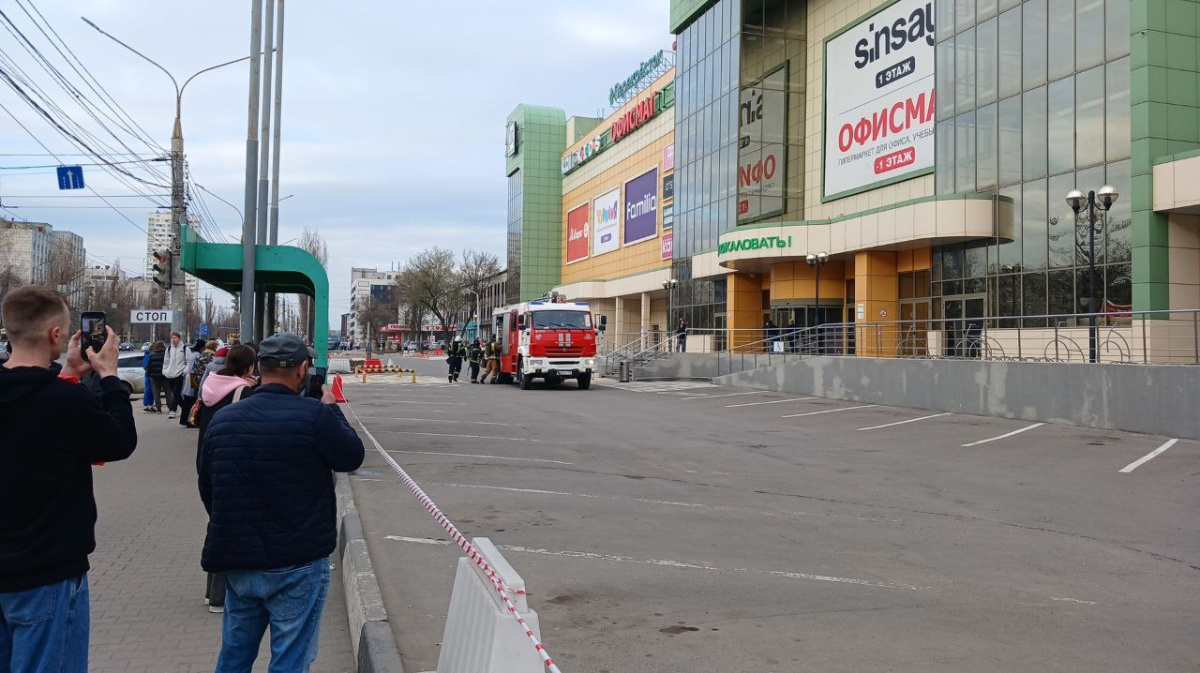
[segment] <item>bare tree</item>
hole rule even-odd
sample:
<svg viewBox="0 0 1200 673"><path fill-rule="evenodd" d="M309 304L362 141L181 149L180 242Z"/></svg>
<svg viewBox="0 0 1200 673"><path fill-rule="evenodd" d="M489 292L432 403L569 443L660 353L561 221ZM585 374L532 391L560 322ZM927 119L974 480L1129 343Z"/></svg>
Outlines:
<svg viewBox="0 0 1200 673"><path fill-rule="evenodd" d="M307 251L327 270L328 266L328 248L326 240L321 236L317 230L304 227L298 242L298 247ZM299 314L302 318L304 327L300 331L307 332L310 339L315 343L320 336L317 332L313 307L311 298L304 295L299 295Z"/></svg>
<svg viewBox="0 0 1200 673"><path fill-rule="evenodd" d="M419 252L406 263L396 282L401 302L407 305L420 305L427 312L437 319L440 324L445 325L455 309L460 306L463 293L460 286L453 252L442 248L435 247Z"/></svg>
<svg viewBox="0 0 1200 673"><path fill-rule="evenodd" d="M378 331L380 327L389 324L397 318L398 312L398 307L394 299L390 301L383 301L369 295L356 306L356 318L364 333L364 338L372 342L377 340Z"/></svg>

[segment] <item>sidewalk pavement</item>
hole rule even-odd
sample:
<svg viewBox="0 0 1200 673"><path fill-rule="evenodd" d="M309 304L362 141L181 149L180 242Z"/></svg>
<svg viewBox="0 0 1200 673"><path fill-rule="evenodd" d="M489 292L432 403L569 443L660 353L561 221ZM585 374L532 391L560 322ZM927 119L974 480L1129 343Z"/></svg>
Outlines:
<svg viewBox="0 0 1200 673"><path fill-rule="evenodd" d="M95 468L94 478L99 517L96 531L97 549L90 558L91 628L90 669L93 673L212 672L220 647L221 615L209 613L204 601L205 575L199 565L207 518L197 490L195 463L197 430L181 428L176 421L136 410L139 434L138 448L129 460ZM340 568L335 568L321 626L318 660L312 670L318 673L342 673L355 671L348 632L346 609L340 578ZM265 637L254 671L266 671L269 655L269 637Z"/></svg>

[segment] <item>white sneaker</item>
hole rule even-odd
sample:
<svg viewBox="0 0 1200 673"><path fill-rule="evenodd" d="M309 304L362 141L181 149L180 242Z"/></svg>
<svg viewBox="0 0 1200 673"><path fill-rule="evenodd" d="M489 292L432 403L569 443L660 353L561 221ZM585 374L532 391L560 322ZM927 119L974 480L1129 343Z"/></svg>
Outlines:
<svg viewBox="0 0 1200 673"><path fill-rule="evenodd" d="M176 417L176 413L174 412L170 412L168 416L169 419L175 419Z"/></svg>
<svg viewBox="0 0 1200 673"><path fill-rule="evenodd" d="M224 613L223 605L217 606L209 605L208 610L211 613Z"/></svg>

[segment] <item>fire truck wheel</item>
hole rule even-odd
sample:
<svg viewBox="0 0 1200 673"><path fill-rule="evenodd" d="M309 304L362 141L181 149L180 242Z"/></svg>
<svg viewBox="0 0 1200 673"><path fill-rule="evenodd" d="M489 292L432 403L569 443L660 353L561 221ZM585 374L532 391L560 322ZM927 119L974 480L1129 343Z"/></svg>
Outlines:
<svg viewBox="0 0 1200 673"><path fill-rule="evenodd" d="M532 385L532 376L525 374L523 360L518 359L517 370L515 375L518 383L521 390L526 390Z"/></svg>
<svg viewBox="0 0 1200 673"><path fill-rule="evenodd" d="M590 386L591 382L591 375L589 372L584 374L580 374L576 377L579 389L583 390L587 390Z"/></svg>

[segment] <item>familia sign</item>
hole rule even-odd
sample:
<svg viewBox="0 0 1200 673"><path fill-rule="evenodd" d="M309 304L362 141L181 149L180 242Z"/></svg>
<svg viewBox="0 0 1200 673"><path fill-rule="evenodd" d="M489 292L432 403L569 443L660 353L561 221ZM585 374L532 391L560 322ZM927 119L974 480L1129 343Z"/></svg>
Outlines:
<svg viewBox="0 0 1200 673"><path fill-rule="evenodd" d="M928 173L934 167L935 103L935 56L934 3L930 0L901 0L865 17L825 42L824 188L823 197L826 201L882 183Z"/></svg>
<svg viewBox="0 0 1200 673"><path fill-rule="evenodd" d="M625 183L625 217L623 243L627 245L657 237L658 173L659 169L655 168Z"/></svg>
<svg viewBox="0 0 1200 673"><path fill-rule="evenodd" d="M566 175L626 137L632 132L674 105L674 81L660 89L647 94L635 104L628 107L613 122L609 127L592 137L580 146L564 154L561 160L561 174Z"/></svg>

